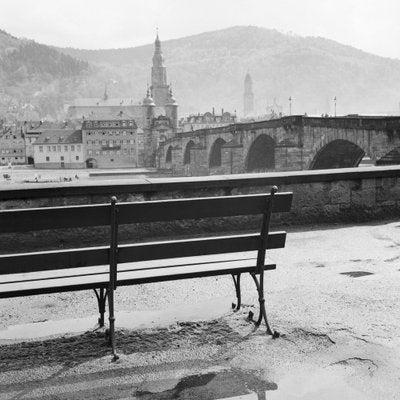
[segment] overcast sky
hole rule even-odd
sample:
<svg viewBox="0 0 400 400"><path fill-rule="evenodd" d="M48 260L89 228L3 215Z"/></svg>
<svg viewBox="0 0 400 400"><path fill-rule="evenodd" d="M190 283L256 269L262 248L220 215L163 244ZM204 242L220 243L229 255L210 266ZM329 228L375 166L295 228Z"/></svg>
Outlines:
<svg viewBox="0 0 400 400"><path fill-rule="evenodd" d="M291 32L303 36L322 36L380 55L400 59L400 0L224 0L19 0L0 0L0 28L18 37L24 37L33 39L40 43L89 49L131 47L149 43L154 40L155 30L158 25L161 40L176 38L237 25L252 25L269 28L274 28L285 33Z"/></svg>

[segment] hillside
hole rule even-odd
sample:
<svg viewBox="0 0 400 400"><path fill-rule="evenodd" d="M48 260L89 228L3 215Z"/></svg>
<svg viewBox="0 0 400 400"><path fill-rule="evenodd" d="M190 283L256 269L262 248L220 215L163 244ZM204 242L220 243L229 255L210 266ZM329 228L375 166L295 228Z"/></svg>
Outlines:
<svg viewBox="0 0 400 400"><path fill-rule="evenodd" d="M284 106L284 111L288 113L288 97L292 97L292 108L294 113L304 113L319 114L323 112L333 113L333 97L337 97L337 113L381 113L398 110L400 98L400 61L376 56L333 41L317 37L303 37L284 34L274 30L249 26L231 28L163 42L162 46L167 68L168 78L172 82L181 113L204 111L213 107L242 111L243 82L245 74L249 70L253 79L256 106L259 113L265 112L267 104L271 104L274 98ZM150 72L153 44L139 47L123 49L93 50L59 49L65 53L107 68L108 78L118 82L113 90L141 101ZM119 82L122 76L125 80L124 85L130 90L126 92Z"/></svg>
<svg viewBox="0 0 400 400"><path fill-rule="evenodd" d="M168 80L172 83L175 96L180 106L179 111L181 115L209 110L213 107L242 113L244 76L248 70L252 75L257 113L264 114L275 97L285 113L289 111L288 97L292 98L292 112L314 114L333 113L333 98L337 96L337 114L399 112L400 92L400 61L376 56L333 41L317 37L303 37L284 34L277 31L263 28L240 26L163 42L161 33L162 47L167 68ZM150 81L151 66L154 44L132 48L100 50L85 50L44 46L33 41L16 38L0 30L0 114L16 108L27 116L45 118L62 118L64 105L74 98L103 96L105 85L111 97L132 97L140 102L145 95L146 83Z"/></svg>
<svg viewBox="0 0 400 400"><path fill-rule="evenodd" d="M4 115L18 109L20 113L24 111L32 113L31 117L40 117L47 116L55 118L59 116L60 112L63 108L65 98L69 96L75 97L74 86L76 79L90 72L88 62L79 60L47 46L39 44L31 40L18 39L0 30L0 109Z"/></svg>

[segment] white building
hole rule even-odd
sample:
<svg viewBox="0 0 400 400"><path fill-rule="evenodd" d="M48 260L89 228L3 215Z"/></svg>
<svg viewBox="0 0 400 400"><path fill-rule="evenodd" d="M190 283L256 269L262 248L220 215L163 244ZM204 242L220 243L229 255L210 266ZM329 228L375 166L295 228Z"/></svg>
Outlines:
<svg viewBox="0 0 400 400"><path fill-rule="evenodd" d="M35 168L50 168L48 169L63 168L69 169L76 168L85 168L85 154L82 139L82 130L56 129L46 131L33 143L34 155L34 162Z"/></svg>

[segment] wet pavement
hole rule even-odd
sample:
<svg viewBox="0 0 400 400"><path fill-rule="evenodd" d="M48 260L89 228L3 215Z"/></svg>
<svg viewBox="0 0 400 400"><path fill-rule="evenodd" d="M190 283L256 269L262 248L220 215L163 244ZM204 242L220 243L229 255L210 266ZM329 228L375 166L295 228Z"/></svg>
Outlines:
<svg viewBox="0 0 400 400"><path fill-rule="evenodd" d="M397 399L400 392L400 311L399 304L400 223L393 223L289 232L286 248L271 254L278 270L266 273L266 293L267 309L272 326L282 333L279 339L273 339L265 334L265 327L256 328L248 318L249 311L258 316L257 297L250 277L243 276L243 308L237 312L231 311L231 303L235 301L233 284L229 277L221 277L146 285L117 289L117 349L120 359L113 363L103 329L94 330L96 302L92 293L82 292L0 300L0 399L212 399L271 399L312 399Z"/></svg>
<svg viewBox="0 0 400 400"><path fill-rule="evenodd" d="M231 369L227 370L210 372L203 374L192 375L182 378L172 389L162 390L161 392L159 384L151 384L143 385L136 391L135 395L138 399L149 400L186 399L207 399L211 400L228 399L257 399L262 400L266 399L266 392L277 389L276 383L264 381L255 374L238 370Z"/></svg>

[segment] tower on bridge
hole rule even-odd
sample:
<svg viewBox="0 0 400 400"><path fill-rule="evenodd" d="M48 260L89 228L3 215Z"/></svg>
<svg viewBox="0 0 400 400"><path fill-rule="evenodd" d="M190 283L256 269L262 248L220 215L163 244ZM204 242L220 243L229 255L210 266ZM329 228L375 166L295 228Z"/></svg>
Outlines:
<svg viewBox="0 0 400 400"><path fill-rule="evenodd" d="M244 116L246 117L252 115L254 112L254 96L252 86L252 79L249 73L249 72L246 73L244 84Z"/></svg>

